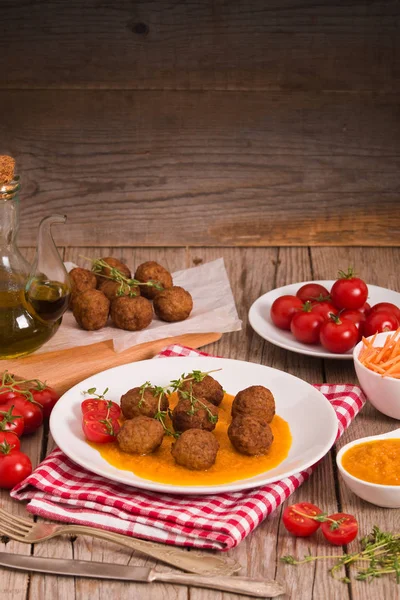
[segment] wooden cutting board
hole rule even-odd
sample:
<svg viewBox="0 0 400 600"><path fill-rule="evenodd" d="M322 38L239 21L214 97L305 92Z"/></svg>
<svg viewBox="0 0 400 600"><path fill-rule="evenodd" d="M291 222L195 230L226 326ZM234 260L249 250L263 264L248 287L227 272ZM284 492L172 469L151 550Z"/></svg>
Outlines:
<svg viewBox="0 0 400 600"><path fill-rule="evenodd" d="M112 340L85 346L77 347L66 350L49 352L44 354L32 355L22 358L0 361L0 368L16 374L24 379L36 378L45 381L60 393L64 393L68 389L82 380L94 374L109 368L154 357L157 353L170 344L177 344L197 348L219 340L223 335L220 333L202 333L198 334L187 334L158 340L141 344L119 353L113 350Z"/></svg>

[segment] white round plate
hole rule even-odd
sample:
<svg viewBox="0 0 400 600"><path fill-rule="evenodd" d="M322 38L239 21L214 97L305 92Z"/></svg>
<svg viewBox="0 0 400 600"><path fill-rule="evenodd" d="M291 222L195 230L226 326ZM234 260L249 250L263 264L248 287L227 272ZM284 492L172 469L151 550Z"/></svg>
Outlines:
<svg viewBox="0 0 400 600"><path fill-rule="evenodd" d="M51 414L50 429L56 443L71 460L88 470L112 480L136 487L159 492L186 494L209 494L219 492L235 491L260 486L289 476L309 467L326 454L333 444L337 433L338 423L334 410L325 397L311 385L296 377L281 371L258 364L212 357L182 358L155 359L123 365L99 373L81 382L65 393L57 403ZM142 385L147 379L155 385L164 386L184 373L199 369L205 371L222 369L214 375L228 393L234 394L251 385L262 385L268 387L275 396L277 414L289 423L293 440L288 457L277 467L254 477L224 484L208 486L184 486L159 483L139 477L132 472L118 469L104 460L99 453L86 442L81 429L81 403L85 397L81 392L94 387L102 391L108 386L107 398L119 402L121 395L131 388Z"/></svg>
<svg viewBox="0 0 400 600"><path fill-rule="evenodd" d="M331 353L318 344L314 345L309 345L298 342L290 332L277 328L273 323L270 316L270 310L273 303L278 297L286 294L293 295L306 283L318 283L330 290L335 280L319 280L290 284L270 291L258 298L252 305L249 312L249 321L251 326L261 337L275 345L291 351L306 355L322 358L341 359L352 359L353 348L346 353L340 354ZM368 298L368 302L371 306L381 302L390 302L400 307L400 293L384 288L372 285L368 285L369 294Z"/></svg>

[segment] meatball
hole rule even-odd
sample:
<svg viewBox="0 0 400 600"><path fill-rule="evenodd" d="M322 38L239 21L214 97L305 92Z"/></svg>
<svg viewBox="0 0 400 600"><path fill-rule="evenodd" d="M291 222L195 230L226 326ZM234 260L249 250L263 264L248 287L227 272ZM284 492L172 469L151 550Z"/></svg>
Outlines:
<svg viewBox="0 0 400 600"><path fill-rule="evenodd" d="M190 399L183 399L178 402L172 413L172 421L175 431L182 432L191 429L200 429L210 431L214 430L218 419L218 409L212 404L203 399L197 399L193 401L193 407Z"/></svg>
<svg viewBox="0 0 400 600"><path fill-rule="evenodd" d="M174 286L170 288L158 293L154 300L154 309L157 316L163 321L172 322L182 321L188 318L193 308L193 301L189 292L178 286Z"/></svg>
<svg viewBox="0 0 400 600"><path fill-rule="evenodd" d="M169 271L155 261L148 261L138 266L135 273L135 279L143 283L150 281L158 282L164 289L171 288L173 284L172 277ZM141 286L141 291L142 295L149 299L154 299L156 295L161 291L155 287L147 286Z"/></svg>
<svg viewBox="0 0 400 600"><path fill-rule="evenodd" d="M234 399L232 406L232 417L235 417L239 415L248 415L265 421L270 424L275 413L275 403L273 395L270 390L260 385L251 386L239 392Z"/></svg>
<svg viewBox="0 0 400 600"><path fill-rule="evenodd" d="M106 279L101 275L103 275L109 278L113 276L112 269L117 269L121 274L127 278L131 279L131 272L127 265L123 263L117 259L112 257L105 257L101 259L101 260L107 263L111 268L103 267L97 275L97 282L99 286Z"/></svg>
<svg viewBox="0 0 400 600"><path fill-rule="evenodd" d="M180 398L186 397L180 392L188 392L192 391L193 395L197 398L202 398L216 406L220 405L224 396L224 391L220 383L209 375L207 375L202 381L198 382L191 380L185 381L182 385L179 392Z"/></svg>
<svg viewBox="0 0 400 600"><path fill-rule="evenodd" d="M266 454L270 448L274 438L270 426L264 421L259 420L250 416L237 416L232 421L228 429L228 436L233 446L241 453L252 456L257 455Z"/></svg>
<svg viewBox="0 0 400 600"><path fill-rule="evenodd" d="M177 464L192 470L208 470L215 462L219 447L219 443L212 433L199 429L191 429L184 432L172 446L171 452Z"/></svg>
<svg viewBox="0 0 400 600"><path fill-rule="evenodd" d="M160 422L154 419L144 416L139 416L125 422L117 435L117 441L121 450L128 453L143 455L152 453L159 448L163 440L164 434L164 429Z"/></svg>
<svg viewBox="0 0 400 600"><path fill-rule="evenodd" d="M146 328L151 322L153 318L153 310L150 301L140 296L136 297L130 297L124 296L114 299L111 305L111 317L115 326L121 329L132 331L137 331Z"/></svg>
<svg viewBox="0 0 400 600"><path fill-rule="evenodd" d="M72 310L75 299L78 295L83 292L90 289L95 289L97 282L96 277L94 273L86 269L76 267L69 272L69 275L71 283L71 300L70 305Z"/></svg>
<svg viewBox="0 0 400 600"><path fill-rule="evenodd" d="M112 302L116 298L124 296L134 297L140 295L140 291L138 286L130 285L111 280L104 280L99 286L99 290L103 292L108 299Z"/></svg>
<svg viewBox="0 0 400 600"><path fill-rule="evenodd" d="M126 392L121 398L121 409L125 418L132 419L141 415L152 418L154 417L158 410L158 406L159 396L154 394L156 388L152 387L144 387L146 388L135 387ZM165 412L168 409L169 405L167 396L164 393L161 397L160 405L160 409Z"/></svg>
<svg viewBox="0 0 400 600"><path fill-rule="evenodd" d="M101 291L94 289L90 289L81 293L75 298L73 306L73 314L78 324L85 330L96 330L100 329L106 325L108 319L110 304L109 300L106 297Z"/></svg>

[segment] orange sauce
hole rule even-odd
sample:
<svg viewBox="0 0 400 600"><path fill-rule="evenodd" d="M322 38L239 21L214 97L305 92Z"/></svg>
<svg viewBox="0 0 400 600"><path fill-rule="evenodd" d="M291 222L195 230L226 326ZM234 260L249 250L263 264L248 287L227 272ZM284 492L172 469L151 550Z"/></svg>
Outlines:
<svg viewBox="0 0 400 600"><path fill-rule="evenodd" d="M400 439L392 438L367 442L353 446L345 452L342 458L342 465L348 473L362 480L372 483L384 485L400 485Z"/></svg>
<svg viewBox="0 0 400 600"><path fill-rule="evenodd" d="M165 436L161 447L152 454L140 456L122 452L116 442L109 444L91 444L107 462L119 469L129 471L142 478L163 483L185 485L212 485L230 482L251 477L269 470L277 466L287 457L292 441L290 430L288 423L276 414L270 424L274 436L274 440L268 454L252 457L241 454L234 449L227 435L227 429L231 421L231 407L234 396L226 394L219 408L219 420L213 433L218 440L220 445L215 464L208 471L191 471L176 464L171 454L171 446L174 440L171 436ZM176 395L170 396L170 405L172 409L177 401Z"/></svg>

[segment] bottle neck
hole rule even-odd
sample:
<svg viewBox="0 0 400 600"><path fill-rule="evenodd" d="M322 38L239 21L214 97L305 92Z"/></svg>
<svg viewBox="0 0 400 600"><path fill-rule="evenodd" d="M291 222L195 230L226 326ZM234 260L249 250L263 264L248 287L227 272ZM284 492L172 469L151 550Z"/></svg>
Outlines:
<svg viewBox="0 0 400 600"><path fill-rule="evenodd" d="M19 200L18 196L19 184L19 180L16 178L13 182L1 186L0 191L0 247L9 247L15 244L19 223Z"/></svg>

